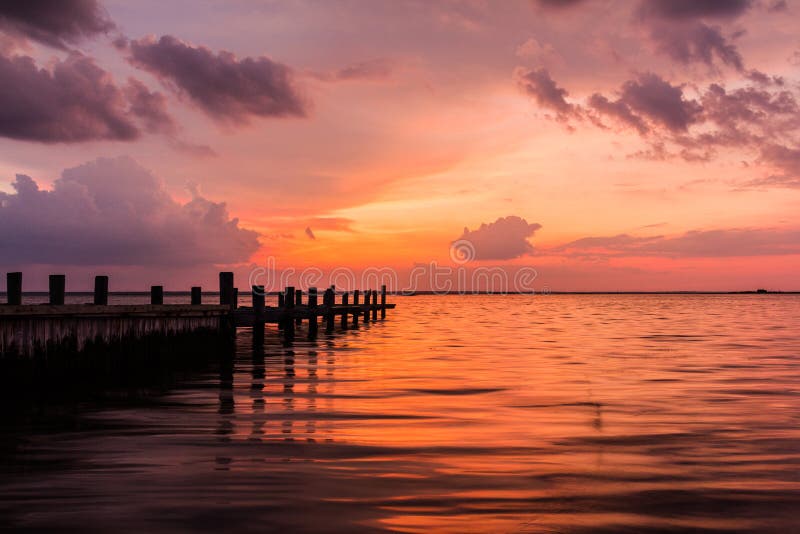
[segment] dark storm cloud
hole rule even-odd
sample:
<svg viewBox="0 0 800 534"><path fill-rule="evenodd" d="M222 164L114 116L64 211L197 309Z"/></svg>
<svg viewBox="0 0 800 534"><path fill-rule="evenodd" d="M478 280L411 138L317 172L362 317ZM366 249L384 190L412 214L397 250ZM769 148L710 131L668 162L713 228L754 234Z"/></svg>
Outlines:
<svg viewBox="0 0 800 534"><path fill-rule="evenodd" d="M0 257L14 260L18 264L96 265L171 265L228 264L246 261L258 247L257 233L239 227L237 219L229 217L225 204L212 202L196 194L183 206L171 198L160 181L130 158L122 157L113 159L101 159L64 171L51 190L41 190L30 176L18 175L13 185L15 193L0 193Z"/></svg>
<svg viewBox="0 0 800 534"><path fill-rule="evenodd" d="M694 230L675 236L662 236L640 237L624 234L613 236L583 238L549 250L545 253L566 253L572 255L603 256L648 256L676 258L762 256L796 254L800 254L800 229L752 228L734 228L714 230Z"/></svg>
<svg viewBox="0 0 800 534"><path fill-rule="evenodd" d="M534 223L530 224L524 219L516 216L500 217L494 222L488 224L484 223L476 230L469 230L466 226L461 236L450 244L455 248L466 246L471 249L467 251L461 250L467 259L486 260L500 260L517 258L524 255L531 254L534 250L533 246L528 240L542 225Z"/></svg>
<svg viewBox="0 0 800 534"><path fill-rule="evenodd" d="M101 33L107 32L116 27L96 0L6 0L0 3L0 30L26 37L57 48L66 48L68 44L73 44Z"/></svg>
<svg viewBox="0 0 800 534"><path fill-rule="evenodd" d="M142 39L129 42L130 59L131 63L154 74L179 94L188 97L196 106L218 121L242 124L247 123L253 117L271 117L306 116L306 105L294 86L292 72L289 67L265 57L239 59L230 52L222 51L216 54L203 46L192 46L168 35L157 39Z"/></svg>
<svg viewBox="0 0 800 534"><path fill-rule="evenodd" d="M138 130L128 113L128 104L123 91L118 88L108 73L96 65L92 59L73 52L64 61L56 61L51 72L37 67L32 58L26 56L0 57L0 135L16 139L46 142L74 142L103 139L118 140L132 140L138 136Z"/></svg>
<svg viewBox="0 0 800 534"><path fill-rule="evenodd" d="M577 108L571 104L567 102L568 92L554 81L547 69L541 68L530 70L518 68L515 73L515 77L518 85L525 93L534 98L540 107L555 111L560 119L565 119L572 115L576 114Z"/></svg>

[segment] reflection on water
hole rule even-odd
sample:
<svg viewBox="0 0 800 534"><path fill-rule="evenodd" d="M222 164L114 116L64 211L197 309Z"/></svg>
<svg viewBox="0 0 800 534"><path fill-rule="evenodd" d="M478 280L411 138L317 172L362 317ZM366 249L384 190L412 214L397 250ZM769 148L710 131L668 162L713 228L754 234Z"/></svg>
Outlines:
<svg viewBox="0 0 800 534"><path fill-rule="evenodd" d="M28 529L258 531L281 528L297 531L391 530L417 532L432 530L509 532L696 531L799 531L800 523L800 297L794 296L469 296L397 298L398 306L385 322L361 324L357 329L283 346L272 327L262 337L245 328L238 332L236 360L181 382L164 392L32 410L25 418L5 418L0 467L0 524Z"/></svg>

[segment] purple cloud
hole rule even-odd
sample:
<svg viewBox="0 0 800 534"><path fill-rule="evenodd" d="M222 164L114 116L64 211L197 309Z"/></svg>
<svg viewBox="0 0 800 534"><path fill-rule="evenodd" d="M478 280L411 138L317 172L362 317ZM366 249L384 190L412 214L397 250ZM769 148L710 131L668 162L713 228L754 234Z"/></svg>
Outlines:
<svg viewBox="0 0 800 534"><path fill-rule="evenodd" d="M53 47L64 49L69 45L114 29L114 24L96 0L8 0L0 3L0 30L29 38Z"/></svg>
<svg viewBox="0 0 800 534"><path fill-rule="evenodd" d="M174 134L177 129L176 125L167 110L166 99L164 95L158 92L152 92L141 82L131 77L128 81L125 93L129 103L129 112L143 122L146 130L153 133L159 133Z"/></svg>
<svg viewBox="0 0 800 534"><path fill-rule="evenodd" d="M469 259L482 260L498 260L513 259L525 255L533 253L534 249L532 244L528 240L542 225L534 223L530 224L524 219L516 216L500 217L493 223L483 223L477 230L469 230L466 226L461 236L450 245L457 247L462 243L471 249L466 254Z"/></svg>
<svg viewBox="0 0 800 534"><path fill-rule="evenodd" d="M6 262L17 264L102 265L159 265L230 264L246 261L259 246L256 232L238 227L238 219L229 217L225 204L212 202L196 194L185 204L178 203L170 196L160 181L130 158L122 157L113 159L102 158L64 171L51 190L41 190L32 178L18 174L13 185L15 193L0 193L0 255Z"/></svg>
<svg viewBox="0 0 800 534"><path fill-rule="evenodd" d="M540 107L555 111L560 119L564 120L569 117L577 114L578 108L566 101L568 94L567 90L560 86L552 79L548 70L543 68L539 68L534 70L527 70L519 67L514 74L518 85L525 93L534 98Z"/></svg>
<svg viewBox="0 0 800 534"><path fill-rule="evenodd" d="M651 29L650 35L658 50L674 60L684 64L699 62L711 66L715 58L723 63L740 71L744 69L743 59L737 48L724 37L720 28L715 26L709 26L701 22L696 22L688 25L660 24L654 25Z"/></svg>
<svg viewBox="0 0 800 534"><path fill-rule="evenodd" d="M120 140L132 140L139 136L138 130L128 113L128 103L123 92L117 87L109 74L95 64L92 59L73 52L64 60L55 62L52 72L37 68L32 58L25 56L6 57L0 56L0 78L3 82L0 86L0 135L10 138L43 142L74 142L103 139Z"/></svg>
<svg viewBox="0 0 800 534"><path fill-rule="evenodd" d="M307 226L304 231L305 235L310 239L312 240L316 240L316 237L312 230L309 226Z"/></svg>
<svg viewBox="0 0 800 534"><path fill-rule="evenodd" d="M675 236L660 236L640 237L623 234L612 236L582 238L544 252L547 253L559 253L571 255L602 256L626 256L641 257L645 256L678 258L701 257L730 257L788 255L800 254L800 229L756 228L733 228L714 230L694 230Z"/></svg>
<svg viewBox="0 0 800 534"><path fill-rule="evenodd" d="M306 115L306 104L295 88L291 68L265 57L239 59L233 54L224 50L216 54L206 47L189 45L167 34L158 40L145 39L129 42L130 62L134 65L153 73L177 93L184 96L215 120L237 124L247 124L252 117L301 117Z"/></svg>
<svg viewBox="0 0 800 534"><path fill-rule="evenodd" d="M674 86L657 75L652 73L646 73L641 75L635 80L629 80L623 84L620 100L631 109L652 122L660 124L672 131L685 131L695 121L701 109L695 102L683 99L683 93L680 86Z"/></svg>
<svg viewBox="0 0 800 534"><path fill-rule="evenodd" d="M642 16L656 17L675 20L683 20L701 18L729 18L739 16L749 9L753 4L752 0L641 0L639 11Z"/></svg>

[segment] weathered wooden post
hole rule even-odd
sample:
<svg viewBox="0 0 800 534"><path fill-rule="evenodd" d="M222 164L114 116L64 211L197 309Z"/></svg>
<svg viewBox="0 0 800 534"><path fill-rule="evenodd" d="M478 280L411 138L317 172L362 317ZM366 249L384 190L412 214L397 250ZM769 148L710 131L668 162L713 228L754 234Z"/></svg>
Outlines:
<svg viewBox="0 0 800 534"><path fill-rule="evenodd" d="M365 323L368 323L370 319L370 311L369 307L371 290L368 289L364 291L364 304L366 304L363 310L363 319Z"/></svg>
<svg viewBox="0 0 800 534"><path fill-rule="evenodd" d="M151 305L163 305L163 286L151 286Z"/></svg>
<svg viewBox="0 0 800 534"><path fill-rule="evenodd" d="M234 272L219 272L219 284L220 304L233 308L234 286Z"/></svg>
<svg viewBox="0 0 800 534"><path fill-rule="evenodd" d="M49 305L63 305L65 297L65 275L54 274L49 276Z"/></svg>
<svg viewBox="0 0 800 534"><path fill-rule="evenodd" d="M239 292L238 287L234 287L233 290L233 295L232 306L233 310L238 308L238 294Z"/></svg>
<svg viewBox="0 0 800 534"><path fill-rule="evenodd" d="M103 275L95 276L94 285L94 296L93 301L94 305L108 305L108 284L109 280L108 276Z"/></svg>
<svg viewBox="0 0 800 534"><path fill-rule="evenodd" d="M346 330L348 319L348 313L347 309L342 311L341 318L341 328ZM344 292L342 296L342 303L345 307L348 306L349 296L348 292Z"/></svg>
<svg viewBox="0 0 800 534"><path fill-rule="evenodd" d="M265 299L264 286L258 285L252 285L252 304L255 316L252 331L254 347L262 347L264 340Z"/></svg>
<svg viewBox="0 0 800 534"><path fill-rule="evenodd" d="M193 286L191 289L191 305L202 305L202 291L201 287L197 286Z"/></svg>
<svg viewBox="0 0 800 534"><path fill-rule="evenodd" d="M386 315L386 300L387 292L386 285L382 285L381 288L381 319L385 319Z"/></svg>
<svg viewBox="0 0 800 534"><path fill-rule="evenodd" d="M10 305L21 305L22 301L22 272L7 272L7 303Z"/></svg>
<svg viewBox="0 0 800 534"><path fill-rule="evenodd" d="M286 341L294 341L295 325L293 314L295 302L295 288L291 286L286 288L285 303L284 330L284 334Z"/></svg>
<svg viewBox="0 0 800 534"><path fill-rule="evenodd" d="M335 295L334 291L331 285L331 288L326 289L325 294L324 301L327 307L326 316L326 333L331 333L334 329L334 312L333 307L335 303Z"/></svg>
<svg viewBox="0 0 800 534"><path fill-rule="evenodd" d="M316 315L317 303L318 295L316 287L310 287L308 291L308 306L310 315L308 321L308 335L309 339L315 339L318 332L318 319Z"/></svg>
<svg viewBox="0 0 800 534"><path fill-rule="evenodd" d="M278 301L277 305L279 314L283 313L283 310L285 306L285 289L284 292L278 292ZM279 317L278 322L278 330L284 330L284 324L282 318Z"/></svg>
<svg viewBox="0 0 800 534"><path fill-rule="evenodd" d="M359 319L360 314L361 314L359 309L356 309L353 313L352 322L354 327L358 325ZM359 304L360 291L357 288L353 293L353 305L356 306Z"/></svg>
<svg viewBox="0 0 800 534"><path fill-rule="evenodd" d="M295 307L300 307L302 304L302 290L300 289L296 289L295 292ZM296 325L298 326L302 325L302 318L298 316L296 319Z"/></svg>
<svg viewBox="0 0 800 534"><path fill-rule="evenodd" d="M378 315L378 294L377 290L373 290L371 291L372 297L372 319L373 321L377 321Z"/></svg>

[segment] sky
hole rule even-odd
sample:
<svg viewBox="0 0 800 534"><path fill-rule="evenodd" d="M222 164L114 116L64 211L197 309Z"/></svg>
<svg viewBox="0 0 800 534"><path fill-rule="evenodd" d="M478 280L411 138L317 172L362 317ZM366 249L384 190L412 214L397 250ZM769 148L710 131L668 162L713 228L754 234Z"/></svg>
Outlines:
<svg viewBox="0 0 800 534"><path fill-rule="evenodd" d="M365 270L394 272L391 287L437 290L431 271L449 269L443 277L473 285L477 271L507 278L512 290L524 272L526 291L800 290L800 36L800 3L795 0L412 0L204 1L40 0L0 4L0 264L6 271L23 270L25 289L46 289L48 273L67 273L69 290L89 289L94 274L111 274L111 291L144 289L156 283L178 291L199 284L214 290L219 270L234 270L241 288L256 280L252 273L295 272L297 285L326 284L316 274L352 268L358 286Z"/></svg>

